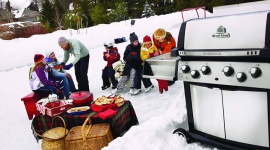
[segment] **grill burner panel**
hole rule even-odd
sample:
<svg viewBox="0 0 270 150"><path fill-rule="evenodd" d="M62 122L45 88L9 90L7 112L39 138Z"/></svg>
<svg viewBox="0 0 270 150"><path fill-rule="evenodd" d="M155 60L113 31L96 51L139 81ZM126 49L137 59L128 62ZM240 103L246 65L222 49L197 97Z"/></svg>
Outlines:
<svg viewBox="0 0 270 150"><path fill-rule="evenodd" d="M268 81L270 76L270 63L257 63L235 62L228 62L208 61L210 62L204 61L179 61L178 67L178 80L193 82L202 83L219 84L237 86L241 86L257 88L261 88L270 89L270 83L265 81ZM186 68L191 68L189 73Z"/></svg>

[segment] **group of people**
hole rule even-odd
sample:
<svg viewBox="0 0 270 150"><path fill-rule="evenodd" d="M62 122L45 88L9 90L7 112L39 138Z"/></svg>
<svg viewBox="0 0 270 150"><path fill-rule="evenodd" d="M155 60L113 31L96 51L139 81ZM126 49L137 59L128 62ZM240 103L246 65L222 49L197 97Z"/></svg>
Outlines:
<svg viewBox="0 0 270 150"><path fill-rule="evenodd" d="M64 57L61 62L57 59L53 51L46 51L46 57L41 54L35 54L34 59L34 66L30 70L29 76L30 84L32 91L39 93L53 94L57 94L60 99L69 99L71 92L80 91L90 91L89 87L88 76L88 68L90 56L89 51L79 40L73 39L66 39L65 37L61 37L57 40L59 45L64 51ZM75 74L78 85L78 89L75 88L74 82L70 74L65 71L73 67L74 65L75 70ZM66 65L70 57L70 55L74 55L74 58L72 62Z"/></svg>
<svg viewBox="0 0 270 150"><path fill-rule="evenodd" d="M58 95L60 99L68 99L71 92L80 91L90 91L88 77L88 69L90 57L89 51L79 40L73 39L68 39L64 37L59 37L58 42L59 46L64 50L64 56L62 61L59 61L56 57L54 51L46 51L46 56L39 54L35 54L34 59L34 66L30 68L29 76L30 84L32 91L39 93L56 94ZM129 81L130 91L129 93L135 95L141 92L141 81L145 87L145 92L149 92L154 86L151 81L151 80L142 76L144 62L146 59L170 52L172 48L176 47L176 43L175 40L170 33L159 27L152 35L153 43L150 36L146 35L143 39L143 43L139 43L138 37L134 32L130 34L130 44L127 45L123 55L123 59L125 64L120 80L115 79L115 71L112 66L112 64L120 60L120 55L117 48L111 43L104 43L105 51L103 54L103 58L107 63L103 70L102 75L103 84L101 88L104 90L108 88L112 85L112 94L117 95L124 89L127 82ZM169 85L173 84L174 82L163 80L157 80L158 82L160 93L163 93L163 89L167 91ZM73 67L75 68L75 74L78 85L78 89L75 88L74 82L70 74L65 71ZM71 55L75 56L72 62L66 65Z"/></svg>
<svg viewBox="0 0 270 150"><path fill-rule="evenodd" d="M129 79L129 83L130 89L129 93L133 95L139 94L141 91L141 81L145 87L145 92L148 92L155 87L154 86L151 81L151 80L142 76L143 70L144 61L149 58L153 57L170 52L172 48L176 47L176 43L173 37L170 32L166 32L163 28L159 28L152 34L153 43L150 36L146 35L143 39L143 43L140 44L138 37L134 32L130 34L130 44L126 46L123 57L124 63L125 61L125 66L123 71L122 76L118 83L115 81L114 74L115 73L112 67L111 68L112 71L107 74L106 68L108 65L104 68L102 78L103 80L103 84L102 88L103 90L109 87L108 80L110 78L112 82L112 89L113 89L111 93L115 95L119 94L124 88ZM168 85L172 85L175 81L170 81L162 80L158 79L159 91L162 95L164 89L166 92L168 89ZM105 57L110 57L106 55L109 53L107 51L104 55L104 60L110 64L115 62L119 60L119 58L116 59L115 55L111 55L109 56L115 59L105 59ZM107 50L106 45L104 45L106 49ZM114 49L118 49L115 46ZM103 75L106 74L106 76Z"/></svg>

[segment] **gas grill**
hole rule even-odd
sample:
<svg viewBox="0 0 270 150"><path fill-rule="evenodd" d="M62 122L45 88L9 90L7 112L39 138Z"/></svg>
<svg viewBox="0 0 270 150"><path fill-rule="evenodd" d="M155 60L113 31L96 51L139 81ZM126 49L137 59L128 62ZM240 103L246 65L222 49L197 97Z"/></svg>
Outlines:
<svg viewBox="0 0 270 150"><path fill-rule="evenodd" d="M178 128L173 132L185 136L188 142L200 142L212 145L222 149L269 149L270 138L269 137L269 125L270 115L269 111L270 89L270 11L257 12L190 20L182 23L179 33L177 47L169 54L147 59L144 64L148 68L153 68L151 74L143 74L147 78L162 78L172 80L182 80L184 84L188 120L189 130ZM171 65L167 70L159 70L158 65L166 65Z"/></svg>

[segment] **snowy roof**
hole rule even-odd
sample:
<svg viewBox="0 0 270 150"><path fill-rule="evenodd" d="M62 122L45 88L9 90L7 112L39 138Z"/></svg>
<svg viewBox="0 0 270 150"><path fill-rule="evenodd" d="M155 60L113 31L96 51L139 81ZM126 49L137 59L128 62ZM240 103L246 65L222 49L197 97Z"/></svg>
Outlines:
<svg viewBox="0 0 270 150"><path fill-rule="evenodd" d="M31 17L40 16L41 14L39 12L31 10L25 8L25 9L20 10L16 15L15 18L27 18Z"/></svg>

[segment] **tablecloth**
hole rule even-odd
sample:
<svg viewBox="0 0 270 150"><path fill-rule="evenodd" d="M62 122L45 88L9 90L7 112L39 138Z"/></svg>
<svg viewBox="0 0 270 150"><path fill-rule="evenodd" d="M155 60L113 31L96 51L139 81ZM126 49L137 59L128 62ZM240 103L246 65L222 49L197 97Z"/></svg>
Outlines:
<svg viewBox="0 0 270 150"><path fill-rule="evenodd" d="M121 136L124 133L128 130L134 125L136 125L139 123L134 109L130 101L126 100L124 104L121 107L113 109L117 111L116 115L112 117L105 120L101 119L98 115L98 112L95 112L90 109L86 114L76 115L72 116L66 113L59 115L64 119L66 126L66 128L70 130L72 127L77 126L81 126L84 122L87 117L91 117L92 121L93 124L102 123L109 123L114 138ZM41 115L39 116L35 116L32 122L31 128L32 128L34 135L37 139L37 137L35 133L37 133L41 135L46 131L52 128L52 117L45 115ZM56 119L54 122L53 127L63 127L64 125L61 119Z"/></svg>

